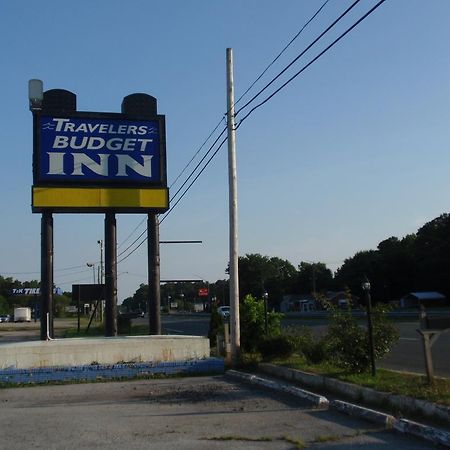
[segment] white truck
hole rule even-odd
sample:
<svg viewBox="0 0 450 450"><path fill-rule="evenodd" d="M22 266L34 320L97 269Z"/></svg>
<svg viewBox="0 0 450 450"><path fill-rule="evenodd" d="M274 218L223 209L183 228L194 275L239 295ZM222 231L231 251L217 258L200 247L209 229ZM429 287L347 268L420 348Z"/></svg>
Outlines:
<svg viewBox="0 0 450 450"><path fill-rule="evenodd" d="M27 307L17 307L19 308L14 308L14 321L15 323L20 322L31 322L31 308Z"/></svg>

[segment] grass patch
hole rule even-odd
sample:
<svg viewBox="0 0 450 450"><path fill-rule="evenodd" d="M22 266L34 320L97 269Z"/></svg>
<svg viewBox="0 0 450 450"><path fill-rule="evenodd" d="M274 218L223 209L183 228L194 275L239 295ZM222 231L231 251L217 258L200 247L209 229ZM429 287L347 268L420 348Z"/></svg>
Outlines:
<svg viewBox="0 0 450 450"><path fill-rule="evenodd" d="M294 438L287 436L286 436L279 440L282 440L286 442L295 446L296 450L301 450L306 448L307 446L302 440L298 438Z"/></svg>
<svg viewBox="0 0 450 450"><path fill-rule="evenodd" d="M338 436L334 435L322 435L315 437L313 441L314 443L318 443L335 442L341 440L342 438Z"/></svg>
<svg viewBox="0 0 450 450"><path fill-rule="evenodd" d="M282 441L286 442L295 446L296 450L300 450L306 448L306 444L300 439L286 436L282 437L258 437L236 436L231 435L229 436L219 436L207 438L203 438L206 440L219 441L231 441L254 442L263 442Z"/></svg>
<svg viewBox="0 0 450 450"><path fill-rule="evenodd" d="M336 367L329 363L314 364L308 364L303 356L295 355L286 359L275 359L271 361L274 364L318 374L338 379L344 381L367 387L380 391L396 394L409 396L446 405L450 405L450 379L437 378L433 386L429 385L425 376L397 372L384 369L378 369L376 377L372 377L369 373L350 373L344 369Z"/></svg>

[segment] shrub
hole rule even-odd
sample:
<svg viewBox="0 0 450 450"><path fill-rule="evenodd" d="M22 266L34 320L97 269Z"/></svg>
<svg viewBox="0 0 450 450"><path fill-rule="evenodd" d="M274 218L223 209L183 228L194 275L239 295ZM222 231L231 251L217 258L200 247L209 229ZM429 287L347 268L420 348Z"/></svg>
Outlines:
<svg viewBox="0 0 450 450"><path fill-rule="evenodd" d="M339 311L335 310L332 314L328 333L326 337L332 362L341 367L356 372L362 372L368 369L370 365L368 329L359 326L356 319L352 315L350 310L346 311ZM377 360L389 352L395 342L398 338L398 332L394 326L389 320L386 315L387 309L382 307L374 308L372 317L373 327L374 355Z"/></svg>
<svg viewBox="0 0 450 450"><path fill-rule="evenodd" d="M296 340L292 336L282 335L276 336L268 336L264 338L258 343L257 348L261 354L263 358L269 358L276 357L285 358L291 356L295 352L296 348Z"/></svg>
<svg viewBox="0 0 450 450"><path fill-rule="evenodd" d="M317 364L325 360L328 355L328 347L325 340L314 336L310 328L304 326L302 327L294 327L286 329L284 333L291 337L294 341L296 346L296 351L300 353L304 356L308 363Z"/></svg>
<svg viewBox="0 0 450 450"><path fill-rule="evenodd" d="M369 364L368 345L365 331L359 326L351 314L351 312L340 312L334 311L331 317L331 321L327 337L328 344L330 352L330 357L333 363L340 367L357 372L361 372L367 369Z"/></svg>
<svg viewBox="0 0 450 450"><path fill-rule="evenodd" d="M380 359L381 358L390 351L393 345L399 338L399 332L388 318L387 313L389 310L387 306L381 305L374 308L373 313L373 325L374 347L375 359Z"/></svg>
<svg viewBox="0 0 450 450"><path fill-rule="evenodd" d="M264 300L259 300L248 294L244 299L240 306L240 317L241 345L243 350L252 352L256 350L259 342L266 336L265 327L264 304ZM268 326L267 335L272 336L281 335L281 320L282 314L268 312L267 315Z"/></svg>

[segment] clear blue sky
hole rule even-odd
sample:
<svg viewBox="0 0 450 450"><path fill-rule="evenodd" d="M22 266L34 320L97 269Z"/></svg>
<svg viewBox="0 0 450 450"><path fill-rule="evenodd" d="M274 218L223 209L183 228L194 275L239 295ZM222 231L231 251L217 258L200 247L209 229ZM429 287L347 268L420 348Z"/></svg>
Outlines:
<svg viewBox="0 0 450 450"><path fill-rule="evenodd" d="M450 2L446 0L389 0L334 48L246 121L237 132L240 254L257 252L290 260L295 266L303 260L325 262L333 270L357 251L374 248L383 239L415 232L419 226L450 209L450 56ZM32 121L27 102L27 83L30 78L42 78L45 89L64 88L77 93L79 110L119 112L123 96L144 91L158 98L158 110L167 117L168 183L174 180L226 111L225 54L227 46L234 49L236 94L240 95L320 6L323 0L244 1L172 0L161 2L146 0L46 1L4 0L0 9L2 106L1 111L1 194L0 274L24 280L40 278L40 215L31 213L32 155ZM228 259L228 211L227 160L225 147L182 201L161 225L161 239L202 239L203 245L161 246L161 278L201 278L211 281L224 277ZM103 215L55 215L55 284L69 291L72 283L92 282L92 272L85 263L100 260L97 240L103 238ZM261 81L265 82L275 75L352 2L345 0L332 0ZM119 303L147 281L146 245L119 265ZM363 0L341 26L292 68L290 75L377 2ZM118 215L119 253L144 230L144 224L124 243L145 216Z"/></svg>

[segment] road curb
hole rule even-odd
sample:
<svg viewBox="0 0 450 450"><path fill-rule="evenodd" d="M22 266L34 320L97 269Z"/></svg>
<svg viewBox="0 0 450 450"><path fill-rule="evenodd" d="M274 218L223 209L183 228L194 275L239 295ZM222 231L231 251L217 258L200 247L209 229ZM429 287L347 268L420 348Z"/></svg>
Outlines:
<svg viewBox="0 0 450 450"><path fill-rule="evenodd" d="M281 391L295 396L308 401L318 408L327 408L329 405L328 399L324 397L296 387L294 387L288 384L266 379L255 375L233 370L229 370L224 374L228 377L251 384L258 385L272 390Z"/></svg>
<svg viewBox="0 0 450 450"><path fill-rule="evenodd" d="M399 432L421 438L430 442L441 445L446 447L450 447L450 433L446 431L442 430L405 419L397 419L393 416L364 407L343 401L338 400L334 400L328 403L330 407L344 413L382 425L388 428L392 428ZM326 388L336 393L358 399L364 398L363 391L370 390L370 399L377 399L376 395L377 391L363 387L358 391L359 386L333 379L271 364L264 363L258 366L262 371L271 375L292 381L298 381L319 388ZM397 399L405 397L409 402L412 398L398 395L390 396L384 393L380 393L382 399L391 398ZM441 405L436 405L437 409L431 409L432 412L443 408L447 415L450 408L441 407ZM430 402L426 402L421 400L417 400L419 405L425 403L429 405L435 405ZM426 415L433 417L428 410ZM441 415L436 416L441 419Z"/></svg>
<svg viewBox="0 0 450 450"><path fill-rule="evenodd" d="M394 424L394 429L400 432L405 434L409 434L425 439L434 443L442 445L446 447L450 447L450 433L428 426L415 422L405 419L397 419Z"/></svg>
<svg viewBox="0 0 450 450"><path fill-rule="evenodd" d="M368 421L382 425L386 428L393 428L395 424L396 420L394 416L387 414L374 410L356 405L344 401L338 400L332 400L330 403L330 408L332 408L349 415L364 419Z"/></svg>
<svg viewBox="0 0 450 450"><path fill-rule="evenodd" d="M414 414L418 413L433 420L438 420L450 425L450 407L419 399L407 396L381 392L365 387L327 377L267 363L261 363L258 367L264 373L291 381L296 381L310 387L318 389L324 389L356 402L360 401L364 401L373 405L388 405L393 408L399 410L408 411Z"/></svg>

